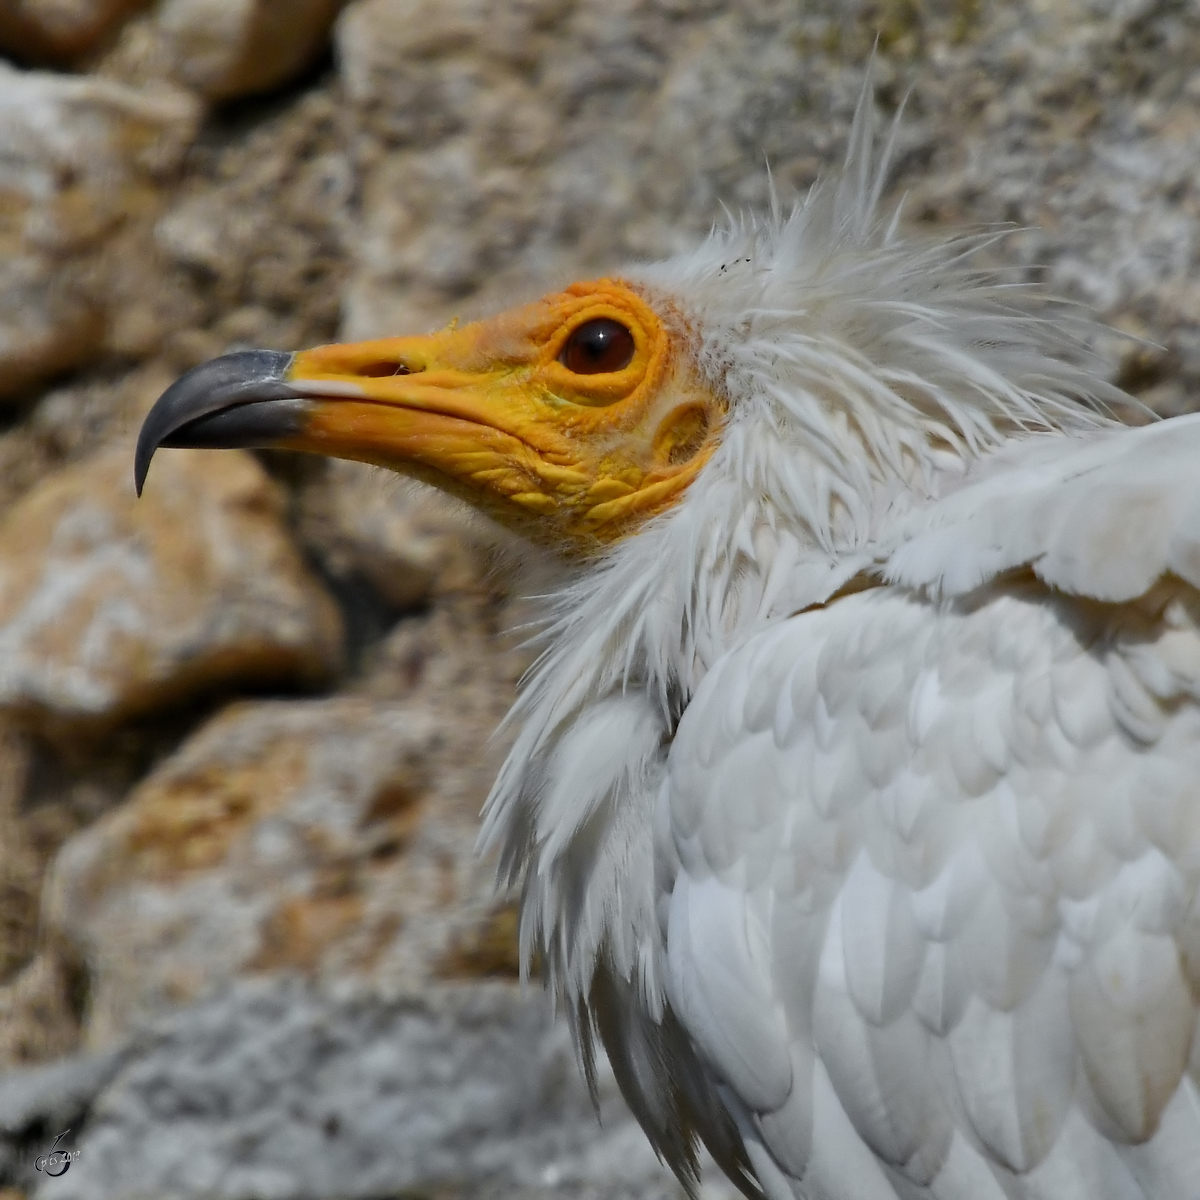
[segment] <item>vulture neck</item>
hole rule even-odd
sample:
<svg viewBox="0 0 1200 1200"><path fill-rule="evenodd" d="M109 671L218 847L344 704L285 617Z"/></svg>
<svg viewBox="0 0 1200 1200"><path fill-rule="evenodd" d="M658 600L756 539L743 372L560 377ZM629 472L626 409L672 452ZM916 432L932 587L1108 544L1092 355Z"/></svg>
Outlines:
<svg viewBox="0 0 1200 1200"><path fill-rule="evenodd" d="M908 492L905 486L882 487L861 505L858 516L815 530L788 505L785 509L764 494L717 477L689 496L680 508L614 548L548 600L544 653L528 680L515 712L527 719L534 707L547 705L555 722L608 695L638 691L651 699L671 727L715 660L773 621L824 601L873 559L873 546L885 521Z"/></svg>
<svg viewBox="0 0 1200 1200"><path fill-rule="evenodd" d="M587 997L597 967L636 981L650 1011L661 1011L664 995L659 976L662 939L656 914L653 817L673 730L697 686L716 659L774 620L826 600L871 562L871 520L823 531L827 545L793 511L776 503L768 493L718 469L692 487L679 507L613 548L550 599L542 655L525 682L508 720L521 728L486 806L482 845L499 851L501 880L522 887L522 958L526 964L539 951L555 990L570 1006ZM860 516L885 513L899 483L860 507Z"/></svg>

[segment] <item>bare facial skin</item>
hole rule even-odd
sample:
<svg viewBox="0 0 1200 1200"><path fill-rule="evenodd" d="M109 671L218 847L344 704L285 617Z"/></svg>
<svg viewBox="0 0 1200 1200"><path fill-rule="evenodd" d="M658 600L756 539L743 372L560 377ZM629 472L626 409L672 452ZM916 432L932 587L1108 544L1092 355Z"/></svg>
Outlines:
<svg viewBox="0 0 1200 1200"><path fill-rule="evenodd" d="M450 491L539 542L576 552L620 538L675 502L716 448L724 406L696 374L686 334L669 327L636 289L619 280L585 282L484 321L427 335L323 346L286 356L263 352L226 356L196 369L166 392L148 418L139 445L139 483L159 445L218 446L271 446L366 461L413 475Z"/></svg>

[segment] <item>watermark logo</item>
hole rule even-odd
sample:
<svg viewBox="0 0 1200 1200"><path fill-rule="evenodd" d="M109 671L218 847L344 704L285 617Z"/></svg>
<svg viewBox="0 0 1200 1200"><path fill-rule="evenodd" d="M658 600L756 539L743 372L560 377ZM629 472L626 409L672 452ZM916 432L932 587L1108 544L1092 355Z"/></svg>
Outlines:
<svg viewBox="0 0 1200 1200"><path fill-rule="evenodd" d="M58 1142L71 1131L68 1129L56 1137L48 1155L40 1155L35 1161L35 1169L52 1177L57 1177L65 1174L70 1168L71 1163L80 1157L81 1150L58 1150Z"/></svg>

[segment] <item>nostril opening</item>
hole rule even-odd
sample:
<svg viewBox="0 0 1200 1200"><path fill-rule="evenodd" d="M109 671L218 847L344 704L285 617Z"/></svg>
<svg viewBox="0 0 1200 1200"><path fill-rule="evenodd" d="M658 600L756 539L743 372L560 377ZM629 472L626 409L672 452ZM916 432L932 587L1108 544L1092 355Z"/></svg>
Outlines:
<svg viewBox="0 0 1200 1200"><path fill-rule="evenodd" d="M405 364L394 361L379 361L381 362L370 363L356 369L356 374L367 377L386 377L407 375L413 373L413 369Z"/></svg>

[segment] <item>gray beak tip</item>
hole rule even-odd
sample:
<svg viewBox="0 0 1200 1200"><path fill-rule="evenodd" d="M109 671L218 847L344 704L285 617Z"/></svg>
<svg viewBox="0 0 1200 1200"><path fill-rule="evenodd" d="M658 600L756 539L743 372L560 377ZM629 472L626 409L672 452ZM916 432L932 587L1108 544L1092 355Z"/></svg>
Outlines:
<svg viewBox="0 0 1200 1200"><path fill-rule="evenodd" d="M229 447L271 444L260 413L252 418L248 411L237 418L221 420L221 416L259 403L298 399L301 395L284 378L294 355L281 351L251 350L227 354L193 368L172 384L157 400L142 424L135 451L134 480L136 493L140 498L155 450L164 446ZM286 421L295 415L289 411L278 413L279 435L288 432Z"/></svg>
<svg viewBox="0 0 1200 1200"><path fill-rule="evenodd" d="M145 424L143 424L136 446L134 462L134 479L136 497L141 498L151 460L157 447L151 438L147 437Z"/></svg>

